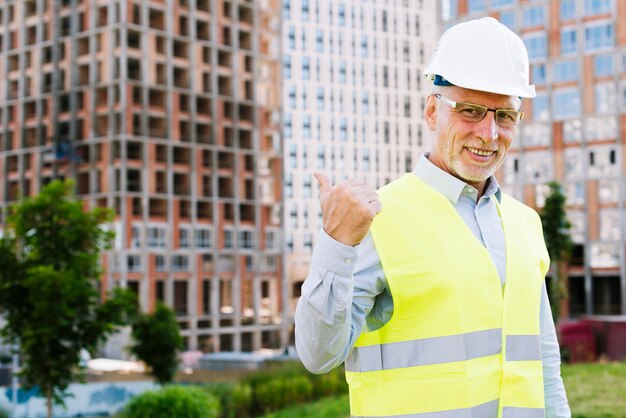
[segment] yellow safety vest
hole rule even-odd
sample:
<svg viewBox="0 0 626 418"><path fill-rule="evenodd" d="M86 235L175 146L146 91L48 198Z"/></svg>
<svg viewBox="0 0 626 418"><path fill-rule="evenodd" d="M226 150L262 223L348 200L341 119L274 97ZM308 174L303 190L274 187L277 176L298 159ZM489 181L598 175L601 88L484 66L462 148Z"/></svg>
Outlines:
<svg viewBox="0 0 626 418"><path fill-rule="evenodd" d="M503 293L499 276L487 250L476 238L447 198L411 174L407 174L378 191L384 209L376 218L370 230L393 298L394 310L391 319L381 329L361 334L345 363L347 380L350 388L350 404L352 417L481 418L544 418L544 395L540 343L539 315L542 283L550 264L543 237L541 223L537 213L504 193L498 207L502 220L506 243L506 285Z"/></svg>

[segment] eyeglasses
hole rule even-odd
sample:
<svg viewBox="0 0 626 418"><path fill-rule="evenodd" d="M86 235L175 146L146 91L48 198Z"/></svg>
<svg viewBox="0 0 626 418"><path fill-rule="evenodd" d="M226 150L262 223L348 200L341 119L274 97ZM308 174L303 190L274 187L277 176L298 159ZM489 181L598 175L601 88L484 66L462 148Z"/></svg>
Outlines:
<svg viewBox="0 0 626 418"><path fill-rule="evenodd" d="M515 127L519 121L523 118L524 113L521 111L513 109L501 108L492 109L481 105L465 102L458 102L441 95L442 94L433 94L433 96L447 104L454 109L467 121L476 123L481 121L489 110L495 113L495 121L497 125L503 128L511 129Z"/></svg>

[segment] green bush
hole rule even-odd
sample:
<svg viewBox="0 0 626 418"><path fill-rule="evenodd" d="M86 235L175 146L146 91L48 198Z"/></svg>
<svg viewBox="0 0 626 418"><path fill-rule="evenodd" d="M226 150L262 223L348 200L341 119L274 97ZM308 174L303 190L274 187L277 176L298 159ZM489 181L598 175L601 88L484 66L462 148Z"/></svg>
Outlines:
<svg viewBox="0 0 626 418"><path fill-rule="evenodd" d="M313 385L307 377L303 376L294 376L296 377L274 379L267 382L259 384L255 389L255 393L256 406L259 408L254 412L261 412L265 413L277 410L289 405L301 403L311 399L313 392Z"/></svg>
<svg viewBox="0 0 626 418"><path fill-rule="evenodd" d="M218 418L220 415L220 405L219 401L216 397L197 387L193 387L171 386L157 391L148 391L130 400L125 410L124 417L129 418Z"/></svg>
<svg viewBox="0 0 626 418"><path fill-rule="evenodd" d="M315 399L330 396L336 396L342 394L347 393L348 389L347 383L341 370L336 369L328 373L321 375L314 376L313 381L313 395Z"/></svg>
<svg viewBox="0 0 626 418"><path fill-rule="evenodd" d="M337 396L347 393L348 389L342 368L337 368L326 374L320 375L314 375L310 373L298 362L273 364L267 369L249 375L239 383L225 383L211 384L204 387L206 391L214 395L220 402L222 409L221 418L250 418L289 406L329 396Z"/></svg>
<svg viewBox="0 0 626 418"><path fill-rule="evenodd" d="M218 383L205 386L206 390L218 398L220 402L222 412L220 418L250 418L252 408L252 390L249 384L243 383Z"/></svg>

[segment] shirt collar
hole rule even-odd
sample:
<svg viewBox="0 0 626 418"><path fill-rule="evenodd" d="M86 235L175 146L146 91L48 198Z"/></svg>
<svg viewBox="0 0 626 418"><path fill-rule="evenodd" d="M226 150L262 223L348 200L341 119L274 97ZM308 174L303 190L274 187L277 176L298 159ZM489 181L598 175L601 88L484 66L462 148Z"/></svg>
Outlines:
<svg viewBox="0 0 626 418"><path fill-rule="evenodd" d="M423 153L420 158L412 174L414 174L428 185L443 194L449 201L455 205L466 188L476 189L441 169L434 164L427 158L430 153ZM484 197L491 197L493 194L500 203L501 199L501 190L495 176L491 175L488 179Z"/></svg>

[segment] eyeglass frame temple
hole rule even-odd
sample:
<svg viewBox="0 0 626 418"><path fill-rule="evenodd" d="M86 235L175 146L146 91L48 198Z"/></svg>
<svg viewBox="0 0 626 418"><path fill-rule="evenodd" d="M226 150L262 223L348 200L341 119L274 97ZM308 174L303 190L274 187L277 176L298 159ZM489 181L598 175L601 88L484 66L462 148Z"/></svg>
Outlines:
<svg viewBox="0 0 626 418"><path fill-rule="evenodd" d="M497 110L514 110L520 114L520 116L517 122L521 121L523 119L524 113L523 111L514 109L500 109L496 108L492 109L485 106L473 103L467 103L469 104L486 109L485 114L489 111L493 111L495 115ZM444 101L455 109L457 109L459 102L442 95L438 93L433 93L432 95L437 98Z"/></svg>

